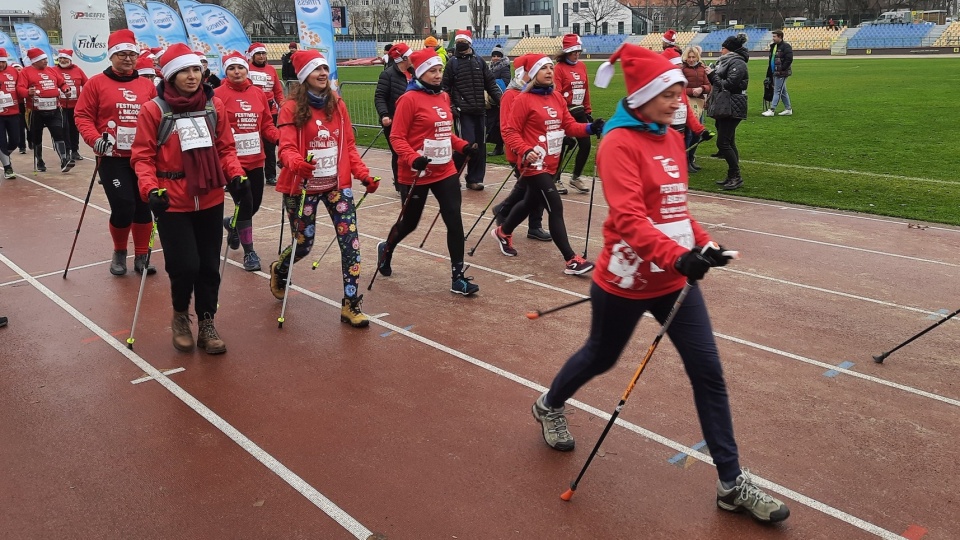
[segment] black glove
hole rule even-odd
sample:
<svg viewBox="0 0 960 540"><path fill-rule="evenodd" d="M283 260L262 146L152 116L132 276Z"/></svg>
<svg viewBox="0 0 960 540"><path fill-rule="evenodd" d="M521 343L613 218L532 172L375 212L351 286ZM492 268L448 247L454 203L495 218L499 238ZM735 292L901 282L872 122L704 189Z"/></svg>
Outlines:
<svg viewBox="0 0 960 540"><path fill-rule="evenodd" d="M700 248L695 248L679 257L675 263L676 270L693 281L697 281L702 279L710 268L713 266L712 261L703 256L700 252Z"/></svg>
<svg viewBox="0 0 960 540"><path fill-rule="evenodd" d="M156 215L166 211L170 207L169 199L164 190L154 189L149 192L148 199L148 204L154 215Z"/></svg>
<svg viewBox="0 0 960 540"><path fill-rule="evenodd" d="M700 250L701 255L710 262L713 267L724 266L734 257L722 254L727 250L722 246L719 245L714 242L710 242L708 245Z"/></svg>
<svg viewBox="0 0 960 540"><path fill-rule="evenodd" d="M602 133L603 128L606 122L602 119L597 119L592 121L589 125L591 134L595 135L599 138Z"/></svg>
<svg viewBox="0 0 960 540"><path fill-rule="evenodd" d="M701 132L699 136L702 141L706 141L710 140L714 138L716 134L715 133L705 129L703 132Z"/></svg>
<svg viewBox="0 0 960 540"><path fill-rule="evenodd" d="M235 176L226 187L236 203L243 203L249 208L253 208L253 199L251 185L246 176Z"/></svg>
<svg viewBox="0 0 960 540"><path fill-rule="evenodd" d="M586 114L587 121L590 123L594 122L594 117L593 119L592 114Z"/></svg>
<svg viewBox="0 0 960 540"><path fill-rule="evenodd" d="M463 155L471 160L475 160L479 152L479 148L477 143L471 143L473 144L466 145L463 149Z"/></svg>
<svg viewBox="0 0 960 540"><path fill-rule="evenodd" d="M422 171L426 169L428 164L433 160L424 156L419 156L413 161L412 166L416 171Z"/></svg>

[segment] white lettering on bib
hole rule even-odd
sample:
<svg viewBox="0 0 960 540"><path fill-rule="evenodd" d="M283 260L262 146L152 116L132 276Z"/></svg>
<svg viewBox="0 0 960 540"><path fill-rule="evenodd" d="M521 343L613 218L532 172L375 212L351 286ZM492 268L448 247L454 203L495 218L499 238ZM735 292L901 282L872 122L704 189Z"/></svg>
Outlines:
<svg viewBox="0 0 960 540"><path fill-rule="evenodd" d="M130 127L118 126L116 130L116 148L119 150L131 150L136 134L136 127Z"/></svg>
<svg viewBox="0 0 960 540"><path fill-rule="evenodd" d="M0 91L0 110L8 107L12 107L16 104L11 94Z"/></svg>
<svg viewBox="0 0 960 540"><path fill-rule="evenodd" d="M424 139L423 151L423 155L431 160L431 164L440 165L446 164L450 162L452 158L452 149L450 139L439 140L429 139Z"/></svg>
<svg viewBox="0 0 960 540"><path fill-rule="evenodd" d="M236 152L238 156L256 155L261 152L261 138L258 132L253 132L251 133L246 133L234 134L234 137L236 145Z"/></svg>
<svg viewBox="0 0 960 540"><path fill-rule="evenodd" d="M44 111L53 110L57 108L57 97L42 98L38 97L34 99L34 107L38 110Z"/></svg>
<svg viewBox="0 0 960 540"><path fill-rule="evenodd" d="M671 125L685 125L687 118L687 113L688 113L686 104L681 103L680 107L675 111Z"/></svg>
<svg viewBox="0 0 960 540"><path fill-rule="evenodd" d="M551 130L546 133L547 151L548 155L558 155L561 153L563 141L566 133L562 130Z"/></svg>
<svg viewBox="0 0 960 540"><path fill-rule="evenodd" d="M212 138L206 122L202 116L198 118L181 118L176 120L176 128L180 140L181 150L185 151L197 148L211 147L213 144Z"/></svg>
<svg viewBox="0 0 960 540"><path fill-rule="evenodd" d="M573 89L573 93L572 102L573 105L582 105L585 97L586 90L581 88L582 89Z"/></svg>

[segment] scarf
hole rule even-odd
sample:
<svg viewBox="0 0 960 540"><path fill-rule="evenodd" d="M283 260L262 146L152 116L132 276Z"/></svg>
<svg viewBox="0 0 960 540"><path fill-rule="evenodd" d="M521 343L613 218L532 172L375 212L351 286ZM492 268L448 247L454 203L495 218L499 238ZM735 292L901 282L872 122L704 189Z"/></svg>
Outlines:
<svg viewBox="0 0 960 540"><path fill-rule="evenodd" d="M554 89L554 85L548 85L546 86L534 84L527 84L523 91L528 92L539 95L548 95L552 93Z"/></svg>
<svg viewBox="0 0 960 540"><path fill-rule="evenodd" d="M628 110L626 104L626 97L618 103L615 112L605 124L603 131L604 136L614 129L621 128L626 128L638 131L644 131L661 136L665 135L667 131L667 126L650 122L646 122L639 118Z"/></svg>
<svg viewBox="0 0 960 540"><path fill-rule="evenodd" d="M422 91L428 94L438 94L442 91L442 87L438 85L434 85L426 83L415 77L408 83L407 90Z"/></svg>
<svg viewBox="0 0 960 540"><path fill-rule="evenodd" d="M120 82L129 82L134 80L139 76L137 70L133 70L129 75L125 75L121 74L113 69L112 67L107 67L103 72L104 75L113 80Z"/></svg>
<svg viewBox="0 0 960 540"><path fill-rule="evenodd" d="M188 150L182 153L182 160L183 170L187 173L184 180L187 184L187 192L189 196L199 196L207 193L214 189L219 189L227 185L227 179L220 162L216 147L216 141L215 126L208 126L214 146ZM158 86L158 95L169 105L172 112L177 113L204 111L207 100L213 98L213 91L209 86L201 85L200 89L190 96L182 96L175 88L173 84L167 84L168 81L162 81ZM197 121L206 121L204 117L197 117Z"/></svg>
<svg viewBox="0 0 960 540"><path fill-rule="evenodd" d="M314 94L308 90L307 93L307 98L309 106L315 109L323 109L326 104L326 97Z"/></svg>

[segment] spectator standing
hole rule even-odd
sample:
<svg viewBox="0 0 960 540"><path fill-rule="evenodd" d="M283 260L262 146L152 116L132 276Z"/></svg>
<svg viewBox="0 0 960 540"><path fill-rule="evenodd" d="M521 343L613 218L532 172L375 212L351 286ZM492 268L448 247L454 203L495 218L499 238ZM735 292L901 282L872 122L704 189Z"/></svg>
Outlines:
<svg viewBox="0 0 960 540"><path fill-rule="evenodd" d="M504 155L504 149L503 141L500 131L500 106L493 106L488 98L488 109L486 110L487 128L487 142L495 144L494 150L488 153L488 156ZM504 55L502 46L498 44L494 48L491 53L491 59L489 65L490 70L493 74L496 83L500 89L502 95L510 81L511 77L510 62Z"/></svg>
<svg viewBox="0 0 960 540"><path fill-rule="evenodd" d="M701 48L697 46L687 47L683 54L682 72L688 81L685 90L694 116L702 123L706 99L712 89L706 72L706 68L701 59ZM687 153L688 172L695 172L701 170L695 161L696 148L691 148ZM686 146L688 149L694 143L692 131L687 131Z"/></svg>
<svg viewBox="0 0 960 540"><path fill-rule="evenodd" d="M383 131L392 155L391 162L394 188L399 192L400 188L398 181L398 156L390 140L393 118L396 108L396 103L400 96L406 91L410 78L409 68L411 67L410 56L411 52L408 45L404 43L398 43L391 48L390 53L394 58L391 68L383 70L379 77L375 93L375 104Z"/></svg>
<svg viewBox="0 0 960 540"><path fill-rule="evenodd" d="M214 89L219 88L222 82L219 77L211 72L208 66L208 61L205 54L201 51L196 51L196 53L200 59L202 70L202 83L207 84Z"/></svg>
<svg viewBox="0 0 960 540"><path fill-rule="evenodd" d="M502 93L486 63L475 55L472 46L472 33L468 30L458 30L455 36L455 56L445 66L442 81L442 89L451 95L451 106L459 128L459 136L471 144L476 143L481 150L485 148L485 90L489 96L492 106L499 106ZM480 151L475 159L471 159L467 167L466 180L466 187L471 190L482 191L485 171L486 155L485 151ZM461 170L466 158L462 154L455 156L457 170Z"/></svg>
<svg viewBox="0 0 960 540"><path fill-rule="evenodd" d="M294 81L298 79L292 61L292 55L297 51L299 47L297 42L291 42L289 45L289 50L281 58L281 75L284 81Z"/></svg>
<svg viewBox="0 0 960 540"><path fill-rule="evenodd" d="M713 87L708 100L707 115L716 120L718 153L720 157L726 160L728 167L726 179L717 182L725 190L734 190L740 188L743 182L739 165L739 155L735 140L737 127L741 121L747 117L747 98L748 76L747 63L749 55L744 46L747 40L745 33L726 38L721 47L721 55L715 68L707 68L706 72Z"/></svg>
<svg viewBox="0 0 960 540"><path fill-rule="evenodd" d="M783 40L783 30L773 30L773 40L770 46L770 51L766 77L773 79L774 91L770 109L761 113L764 117L773 117L778 104L782 100L785 109L778 114L782 116L789 116L793 114L791 102L786 86L787 78L792 75L793 50L791 45Z"/></svg>

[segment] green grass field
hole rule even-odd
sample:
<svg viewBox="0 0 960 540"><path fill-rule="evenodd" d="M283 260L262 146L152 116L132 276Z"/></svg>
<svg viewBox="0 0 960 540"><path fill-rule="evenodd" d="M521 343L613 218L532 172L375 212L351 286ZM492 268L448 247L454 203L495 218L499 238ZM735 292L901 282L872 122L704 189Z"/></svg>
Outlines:
<svg viewBox="0 0 960 540"><path fill-rule="evenodd" d="M735 195L835 209L851 210L901 218L960 225L960 162L956 135L949 135L958 128L953 96L960 67L960 57L883 59L866 57L854 59L796 59L788 87L794 110L794 117L762 117L762 81L766 70L764 61L751 61L750 116L739 127L737 135L744 185ZM372 103L374 86L349 83L377 80L381 67L339 68L339 79L344 85L344 96L356 123L376 123ZM715 181L725 177L725 162L707 157L716 150L714 141L701 144L697 157L704 170L689 177L692 189L717 192ZM595 117L608 117L626 92L620 68L609 89L590 88ZM368 146L377 129L360 129L359 145ZM599 63L593 62L588 70L594 74ZM386 147L381 136L375 145ZM592 160L585 173L592 174ZM707 126L712 129L713 121L707 118Z"/></svg>

